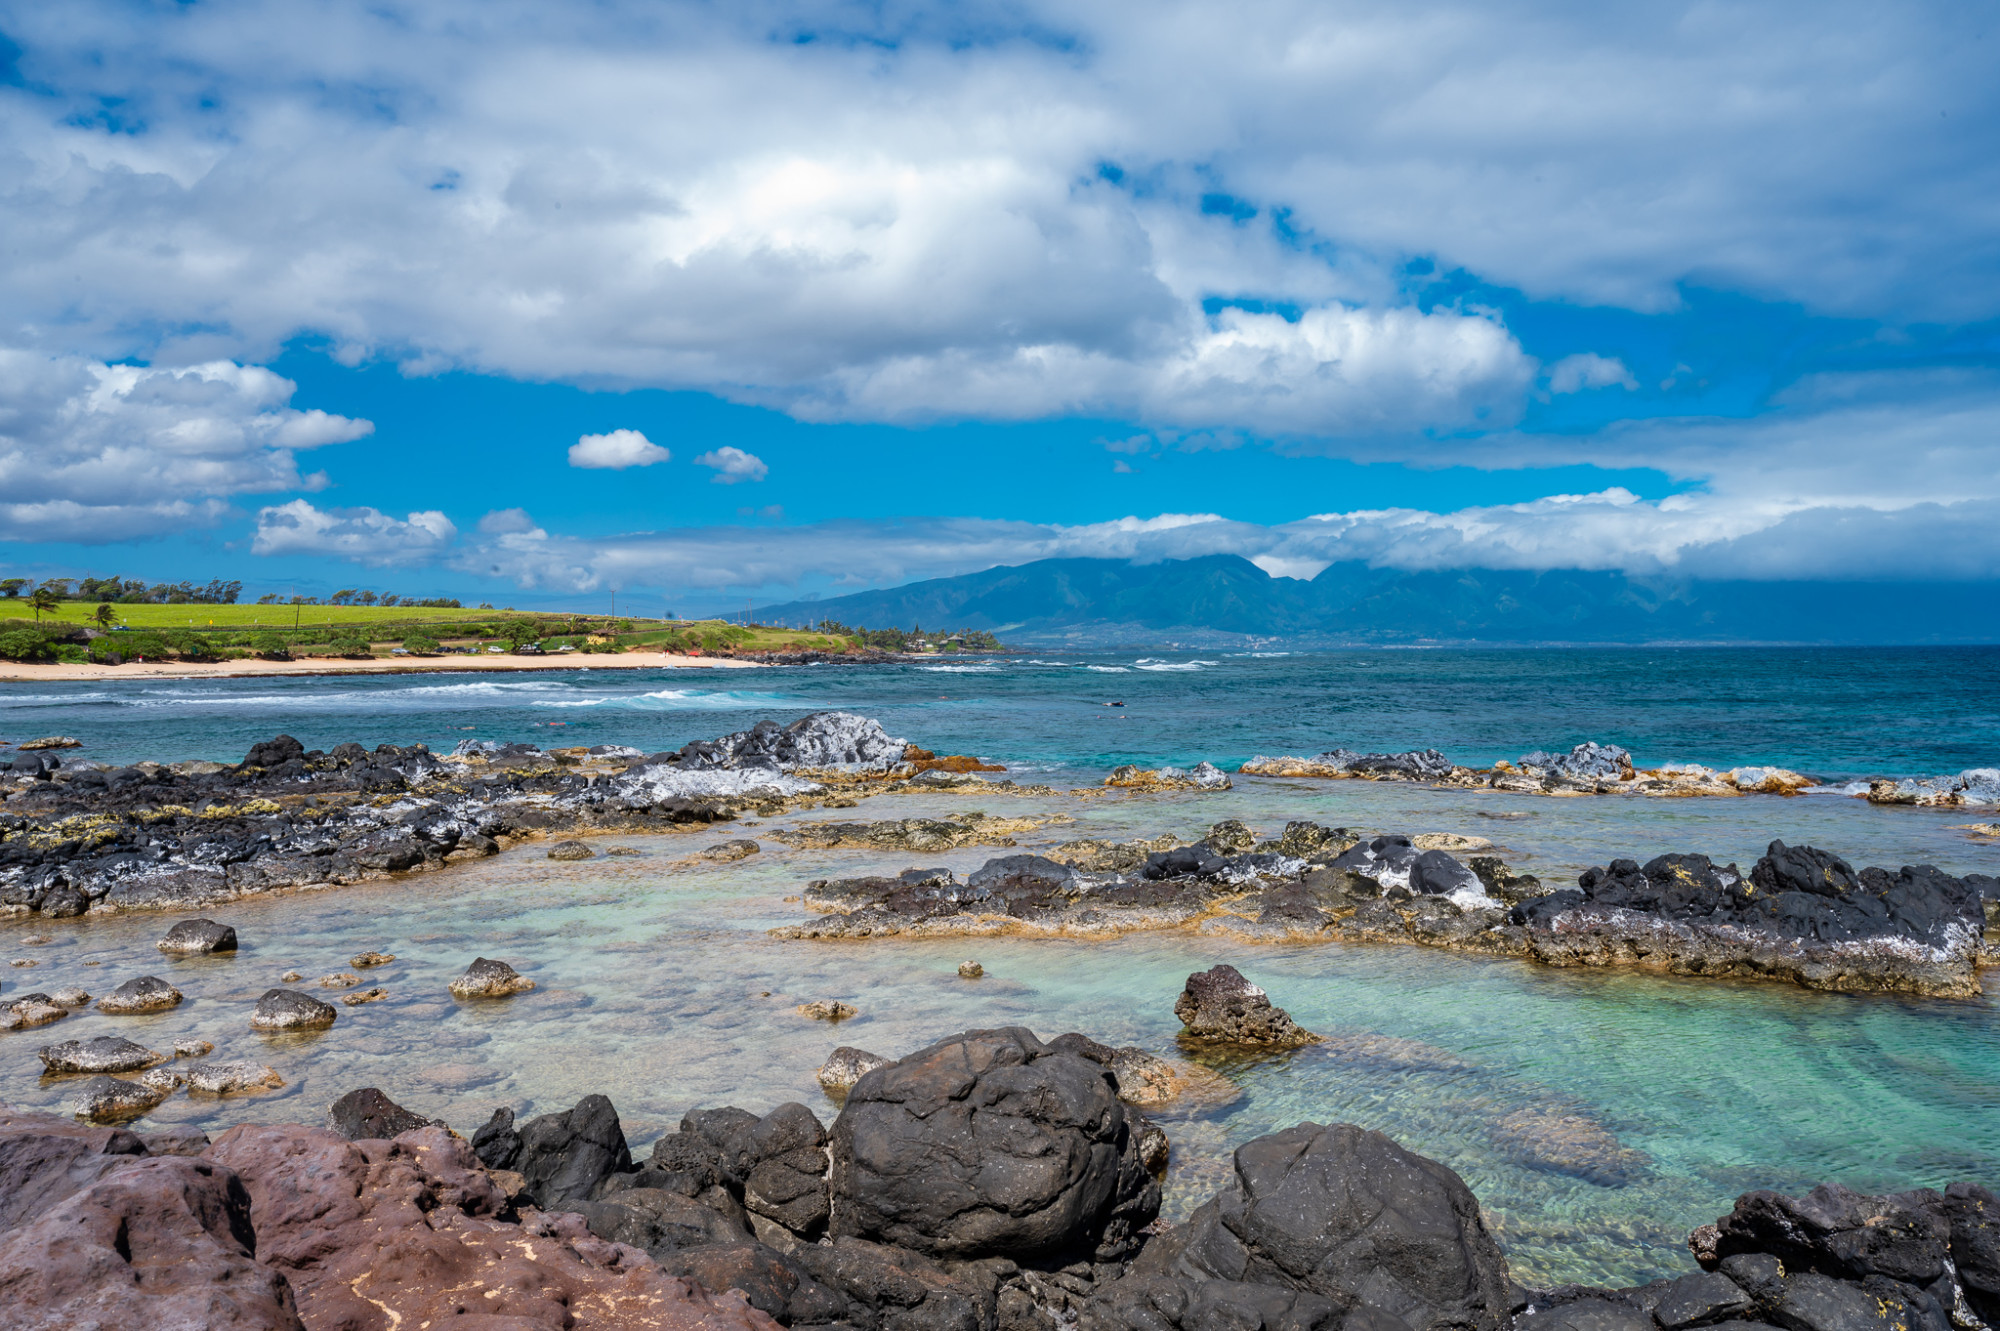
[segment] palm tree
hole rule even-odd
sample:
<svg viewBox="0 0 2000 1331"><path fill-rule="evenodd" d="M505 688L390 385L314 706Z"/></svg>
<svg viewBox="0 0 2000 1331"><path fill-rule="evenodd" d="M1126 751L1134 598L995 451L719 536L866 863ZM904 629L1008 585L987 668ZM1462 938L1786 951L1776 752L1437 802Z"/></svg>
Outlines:
<svg viewBox="0 0 2000 1331"><path fill-rule="evenodd" d="M60 603L59 598L54 590L46 586L39 586L31 593L29 600L37 622L43 613L55 613Z"/></svg>
<svg viewBox="0 0 2000 1331"><path fill-rule="evenodd" d="M109 602L98 605L94 613L94 620L100 628L109 629L117 616L113 606Z"/></svg>

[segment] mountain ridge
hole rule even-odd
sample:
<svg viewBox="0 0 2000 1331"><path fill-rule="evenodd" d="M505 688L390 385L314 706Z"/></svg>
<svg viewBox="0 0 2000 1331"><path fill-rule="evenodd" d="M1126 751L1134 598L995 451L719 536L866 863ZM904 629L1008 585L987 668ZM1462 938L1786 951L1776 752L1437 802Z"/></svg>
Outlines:
<svg viewBox="0 0 2000 1331"><path fill-rule="evenodd" d="M1639 578L1612 571L1468 569L1417 571L1372 568L1358 561L1332 564L1310 581L1273 577L1247 559L1227 554L1148 563L1092 558L1049 559L828 599L777 603L752 612L761 622L814 622L827 617L850 625L987 629L1018 645L1359 646L1471 645L1980 644L2000 642L2000 583L1780 582Z"/></svg>

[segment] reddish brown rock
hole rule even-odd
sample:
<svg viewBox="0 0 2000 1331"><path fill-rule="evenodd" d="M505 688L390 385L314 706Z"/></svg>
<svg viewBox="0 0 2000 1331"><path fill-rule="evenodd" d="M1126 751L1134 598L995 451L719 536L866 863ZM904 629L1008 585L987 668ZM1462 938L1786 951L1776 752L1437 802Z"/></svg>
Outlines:
<svg viewBox="0 0 2000 1331"><path fill-rule="evenodd" d="M733 1293L713 1295L665 1273L638 1250L592 1237L579 1215L527 1212L519 1224L504 1219L510 1205L466 1143L433 1126L391 1140L348 1142L327 1130L243 1125L226 1132L210 1149L209 1158L238 1172L249 1191L260 1260L288 1277L310 1327L412 1328L450 1318L479 1317L478 1324L524 1330L575 1326L611 1331L769 1331L777 1324Z"/></svg>
<svg viewBox="0 0 2000 1331"><path fill-rule="evenodd" d="M70 1331L83 1327L205 1328L214 1331L303 1331L285 1276L255 1261L248 1195L233 1172L205 1160L163 1156L128 1160L0 1238L0 1303L11 1331Z"/></svg>

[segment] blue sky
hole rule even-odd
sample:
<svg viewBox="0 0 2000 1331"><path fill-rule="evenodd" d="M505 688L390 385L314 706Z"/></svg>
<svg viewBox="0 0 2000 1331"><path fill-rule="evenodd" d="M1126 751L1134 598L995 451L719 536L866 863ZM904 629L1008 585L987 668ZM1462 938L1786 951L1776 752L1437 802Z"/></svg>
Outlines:
<svg viewBox="0 0 2000 1331"><path fill-rule="evenodd" d="M670 5L78 3L0 11L0 565L15 573L240 578L257 590L365 585L518 604L595 603L700 611L1068 554L1161 558L1234 550L1287 577L1345 558L1403 567L1586 567L1710 577L2000 578L2000 119L1987 10L1969 5L1660 6L1626 16L1583 5Z"/></svg>

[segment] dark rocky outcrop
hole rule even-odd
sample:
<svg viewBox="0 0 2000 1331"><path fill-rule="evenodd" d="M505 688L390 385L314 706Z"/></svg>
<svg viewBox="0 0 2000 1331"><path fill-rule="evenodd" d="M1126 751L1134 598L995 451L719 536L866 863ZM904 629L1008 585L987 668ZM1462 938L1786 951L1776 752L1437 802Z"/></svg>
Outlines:
<svg viewBox="0 0 2000 1331"><path fill-rule="evenodd" d="M1125 1252L1158 1211L1160 1196L1105 1065L1046 1045L1023 1028L966 1032L866 1074L854 1086L832 1131L832 1233L907 1247L935 1257Z"/></svg>
<svg viewBox="0 0 2000 1331"><path fill-rule="evenodd" d="M795 767L894 764L904 749L871 721L841 713L822 713L781 728L772 723L688 751L634 760L634 750L592 752L470 741L442 758L422 745L365 747L350 742L323 753L284 735L255 745L242 763L146 763L104 771L80 764L73 774L42 754L19 754L4 778L10 794L0 824L0 909L66 918L101 910L181 909L292 888L350 883L442 867L454 860L498 853L501 837L539 839L581 832L659 832L732 820L746 799L763 809L825 793L814 780L788 774Z"/></svg>
<svg viewBox="0 0 2000 1331"><path fill-rule="evenodd" d="M519 1148L512 1168L524 1176L528 1195L540 1206L552 1210L570 1202L587 1200L602 1181L616 1173L632 1171L632 1160L616 1111L606 1096L590 1094L567 1112L538 1116L519 1127Z"/></svg>
<svg viewBox="0 0 2000 1331"><path fill-rule="evenodd" d="M1298 1026L1284 1010L1273 1005L1264 990L1251 983L1235 968L1225 964L1189 976L1173 1010L1184 1026L1179 1038L1190 1043L1258 1046L1268 1048L1291 1048L1316 1042L1320 1037Z"/></svg>
<svg viewBox="0 0 2000 1331"><path fill-rule="evenodd" d="M1288 944L1327 940L1409 943L1520 957L1555 966L1631 966L1674 974L1789 981L1813 988L1966 996L1980 992L1978 966L2000 962L2000 878L1975 874L1955 877L1928 866L1855 870L1823 851L1776 842L1749 875L1696 854L1664 854L1643 865L1624 859L1583 873L1577 887L1556 890L1488 855L1465 865L1445 850L1420 851L1410 837L1380 836L1361 844L1340 829L1293 823L1283 839L1234 855L1203 842L1112 860L1104 843L1080 842L1046 856L1018 854L991 860L961 881L945 868L808 883L803 899L820 917L771 931L776 937L802 939L992 935L996 932L1089 938L1129 931L1178 928ZM1113 873L1084 866L1116 862L1134 867Z"/></svg>
<svg viewBox="0 0 2000 1331"><path fill-rule="evenodd" d="M1458 1176L1443 1165L1407 1151L1386 1137L1351 1125L1306 1124L1249 1142L1235 1154L1235 1183L1174 1230L1151 1243L1135 1265L1135 1272L1177 1280L1194 1300L1205 1282L1231 1281L1312 1295L1329 1302L1343 1325L1390 1331L1451 1327L1474 1331L1501 1331L1510 1324L1511 1290L1506 1261L1481 1221L1477 1200Z"/></svg>
<svg viewBox="0 0 2000 1331"><path fill-rule="evenodd" d="M435 1125L435 1121L405 1110L377 1088L369 1087L348 1092L333 1102L328 1111L332 1128L347 1140L392 1139L406 1132Z"/></svg>

